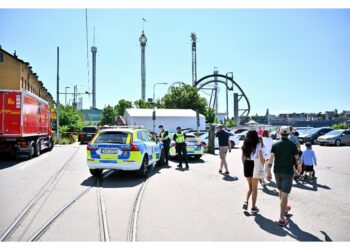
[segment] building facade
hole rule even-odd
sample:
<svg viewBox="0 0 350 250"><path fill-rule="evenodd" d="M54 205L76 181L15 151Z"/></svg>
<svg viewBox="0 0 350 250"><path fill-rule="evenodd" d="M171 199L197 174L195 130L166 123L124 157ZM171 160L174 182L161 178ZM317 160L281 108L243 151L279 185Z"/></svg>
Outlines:
<svg viewBox="0 0 350 250"><path fill-rule="evenodd" d="M55 104L52 96L44 86L42 82L39 79L37 74L31 70L32 68L29 63L22 60L17 57L16 52L13 55L4 50L0 47L0 89L17 90L27 90L35 95L40 97L48 102L51 107Z"/></svg>

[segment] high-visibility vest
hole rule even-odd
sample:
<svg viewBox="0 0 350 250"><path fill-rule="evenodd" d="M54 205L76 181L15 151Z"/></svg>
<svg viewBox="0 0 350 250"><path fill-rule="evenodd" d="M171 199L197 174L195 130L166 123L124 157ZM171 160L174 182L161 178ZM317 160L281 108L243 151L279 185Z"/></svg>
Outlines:
<svg viewBox="0 0 350 250"><path fill-rule="evenodd" d="M166 134L164 133L168 131L163 130L165 131L161 132L161 138L162 136L163 140L167 140L170 138L168 136L169 134L165 136L164 134Z"/></svg>
<svg viewBox="0 0 350 250"><path fill-rule="evenodd" d="M184 143L185 141L185 137L183 133L184 132L179 132L181 133L176 133L176 143Z"/></svg>

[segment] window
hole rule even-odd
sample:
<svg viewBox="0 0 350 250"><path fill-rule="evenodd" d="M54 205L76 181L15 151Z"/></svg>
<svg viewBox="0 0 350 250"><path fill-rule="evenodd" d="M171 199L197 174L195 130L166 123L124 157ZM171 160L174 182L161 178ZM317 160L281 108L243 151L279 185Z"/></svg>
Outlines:
<svg viewBox="0 0 350 250"><path fill-rule="evenodd" d="M111 143L122 144L126 144L126 141L128 137L128 135L127 133L111 132L107 132L105 133L101 133L97 138L94 143Z"/></svg>
<svg viewBox="0 0 350 250"><path fill-rule="evenodd" d="M142 136L141 131L138 131L137 134L137 139L142 140L143 140Z"/></svg>
<svg viewBox="0 0 350 250"><path fill-rule="evenodd" d="M143 139L143 141L147 142L151 140L150 139L146 133L145 131L141 131Z"/></svg>
<svg viewBox="0 0 350 250"><path fill-rule="evenodd" d="M0 62L3 62L3 53L0 53Z"/></svg>

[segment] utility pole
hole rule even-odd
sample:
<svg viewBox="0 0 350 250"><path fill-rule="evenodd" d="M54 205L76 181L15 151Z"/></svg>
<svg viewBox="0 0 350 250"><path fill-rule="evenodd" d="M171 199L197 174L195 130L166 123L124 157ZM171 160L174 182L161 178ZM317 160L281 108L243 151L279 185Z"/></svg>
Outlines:
<svg viewBox="0 0 350 250"><path fill-rule="evenodd" d="M145 101L146 99L146 76L145 59L145 49L147 41L147 39L144 33L144 30L142 30L142 33L139 39L139 40L141 47L141 99Z"/></svg>
<svg viewBox="0 0 350 250"><path fill-rule="evenodd" d="M59 96L59 64L59 47L57 47L57 94L56 111L56 125L57 139L57 143L61 142L60 141L60 135L59 118L59 111L60 107Z"/></svg>
<svg viewBox="0 0 350 250"><path fill-rule="evenodd" d="M197 67L196 50L196 45L197 37L195 33L191 33L192 47L192 86L194 86L196 85L197 77Z"/></svg>

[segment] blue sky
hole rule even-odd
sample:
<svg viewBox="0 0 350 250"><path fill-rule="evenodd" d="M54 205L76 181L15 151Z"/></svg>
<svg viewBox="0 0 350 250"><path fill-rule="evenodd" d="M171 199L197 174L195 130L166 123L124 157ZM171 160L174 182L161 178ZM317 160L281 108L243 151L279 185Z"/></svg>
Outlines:
<svg viewBox="0 0 350 250"><path fill-rule="evenodd" d="M88 9L89 46L93 44L93 26L96 30L97 62L97 106L102 109L105 104L115 105L119 99L135 100L141 98L140 46L138 41L142 28L142 18L148 20L144 27L148 41L146 49L146 71L147 97L152 97L153 83L182 81L191 84L191 46L190 33L195 32L198 37L197 52L198 66L198 78L212 73L216 65L220 73L233 72L235 81L243 88L251 103L251 114L264 114L269 107L271 113L290 112L313 112L350 109L350 72L349 68L350 48L350 11L345 9L200 9ZM60 46L60 74L61 92L65 92L63 87L77 84L79 92L91 91L91 53L89 48L90 80L88 86L85 27L85 9L0 9L0 46L11 54L15 49L19 58L29 62L54 97L56 92L56 47ZM155 96L160 97L166 93L167 86L158 85ZM223 87L220 92L219 111L225 112ZM84 96L84 108L91 106L91 99Z"/></svg>

